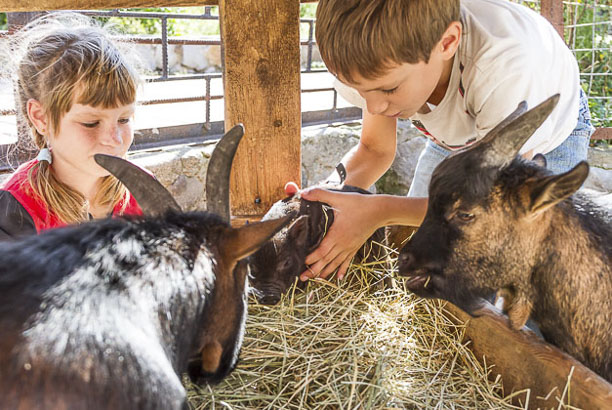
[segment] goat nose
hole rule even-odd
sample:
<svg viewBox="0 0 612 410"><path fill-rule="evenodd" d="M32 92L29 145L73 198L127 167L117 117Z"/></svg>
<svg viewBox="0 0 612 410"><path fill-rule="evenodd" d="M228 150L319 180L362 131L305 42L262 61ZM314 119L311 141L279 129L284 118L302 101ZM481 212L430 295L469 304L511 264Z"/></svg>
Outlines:
<svg viewBox="0 0 612 410"><path fill-rule="evenodd" d="M264 295L260 298L259 299L259 303L263 304L264 305L276 305L280 300L280 295L274 295L266 294L268 295Z"/></svg>
<svg viewBox="0 0 612 410"><path fill-rule="evenodd" d="M405 252L400 254L398 267L400 275L404 275L409 273L415 262L415 258L413 254L410 252Z"/></svg>

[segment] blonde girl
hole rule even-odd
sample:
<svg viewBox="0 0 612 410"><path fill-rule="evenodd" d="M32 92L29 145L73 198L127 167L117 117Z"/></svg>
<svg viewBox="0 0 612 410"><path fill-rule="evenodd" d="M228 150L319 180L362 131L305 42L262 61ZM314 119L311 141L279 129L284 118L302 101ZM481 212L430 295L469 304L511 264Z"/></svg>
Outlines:
<svg viewBox="0 0 612 410"><path fill-rule="evenodd" d="M45 16L32 22L17 34L11 52L17 62L14 76L18 113L26 122L34 142L40 151L38 157L21 165L0 189L0 240L91 219L122 214L141 214L141 209L122 184L94 162L93 154L102 153L124 157L133 140L133 119L139 76L103 29L94 26L89 18L72 13Z"/></svg>

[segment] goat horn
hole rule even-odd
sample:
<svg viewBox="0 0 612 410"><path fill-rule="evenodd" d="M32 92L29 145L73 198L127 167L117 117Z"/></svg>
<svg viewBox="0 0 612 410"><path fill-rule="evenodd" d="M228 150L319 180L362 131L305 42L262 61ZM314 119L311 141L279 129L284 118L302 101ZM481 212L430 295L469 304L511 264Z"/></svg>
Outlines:
<svg viewBox="0 0 612 410"><path fill-rule="evenodd" d="M244 128L242 124L238 124L225 134L218 142L213 152L209 161L206 179L206 194L207 210L218 215L228 223L230 220L229 190L231 166L233 161L234 156L244 132Z"/></svg>
<svg viewBox="0 0 612 410"><path fill-rule="evenodd" d="M95 154L94 159L100 166L108 171L124 184L136 200L141 207L145 215L162 215L171 209L178 211L182 210L170 193L150 174L128 161L118 157L102 154Z"/></svg>
<svg viewBox="0 0 612 410"><path fill-rule="evenodd" d="M478 145L484 150L483 157L483 166L492 166L501 168L505 166L517 155L521 148L525 143L542 124L546 120L557 104L559 100L559 94L555 94L537 106L525 112L519 112L524 109L526 104L523 101L516 110L485 136L483 143Z"/></svg>

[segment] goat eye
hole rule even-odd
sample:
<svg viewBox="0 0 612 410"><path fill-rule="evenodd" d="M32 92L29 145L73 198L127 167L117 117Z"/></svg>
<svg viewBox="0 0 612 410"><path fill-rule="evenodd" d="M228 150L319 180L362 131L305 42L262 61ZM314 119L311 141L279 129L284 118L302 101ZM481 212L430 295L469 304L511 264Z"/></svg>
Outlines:
<svg viewBox="0 0 612 410"><path fill-rule="evenodd" d="M474 219L474 214L466 212L457 212L455 215L456 218L462 222L468 222Z"/></svg>

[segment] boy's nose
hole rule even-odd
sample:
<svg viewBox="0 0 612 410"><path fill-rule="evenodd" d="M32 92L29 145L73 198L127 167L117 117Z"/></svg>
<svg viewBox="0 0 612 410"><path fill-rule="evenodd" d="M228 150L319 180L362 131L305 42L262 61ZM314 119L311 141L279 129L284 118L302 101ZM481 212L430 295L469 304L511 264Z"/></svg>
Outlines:
<svg viewBox="0 0 612 410"><path fill-rule="evenodd" d="M370 113L374 115L378 115L383 113L387 110L388 106L388 104L384 99L380 98L371 98L366 100L367 108Z"/></svg>

